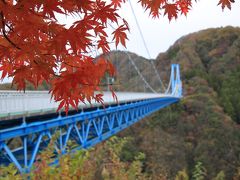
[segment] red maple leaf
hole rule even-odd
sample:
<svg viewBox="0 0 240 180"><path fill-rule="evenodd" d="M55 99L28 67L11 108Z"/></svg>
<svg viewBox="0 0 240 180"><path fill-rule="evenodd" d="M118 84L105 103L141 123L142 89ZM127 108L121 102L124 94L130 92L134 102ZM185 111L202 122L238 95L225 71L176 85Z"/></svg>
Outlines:
<svg viewBox="0 0 240 180"><path fill-rule="evenodd" d="M114 7L114 8L121 7L121 5L123 2L124 4L126 0L111 0Z"/></svg>
<svg viewBox="0 0 240 180"><path fill-rule="evenodd" d="M188 12L189 12L191 5L192 7L191 0L179 0L177 3L177 4L179 7L181 14L184 14L186 17Z"/></svg>
<svg viewBox="0 0 240 180"><path fill-rule="evenodd" d="M98 42L98 49L100 49L101 48L103 53L106 53L110 51L110 48L108 43L107 42L106 38L103 36L101 36L99 41Z"/></svg>
<svg viewBox="0 0 240 180"><path fill-rule="evenodd" d="M164 15L168 14L167 15L170 22L174 16L175 20L178 16L177 13L178 11L177 4L173 3L175 4L170 4L166 3L163 7L165 11L164 10Z"/></svg>
<svg viewBox="0 0 240 180"><path fill-rule="evenodd" d="M226 8L231 9L231 4L235 2L234 0L220 0L218 4L219 6L221 4L223 11L225 7L228 7Z"/></svg>
<svg viewBox="0 0 240 180"><path fill-rule="evenodd" d="M116 41L115 43L117 47L119 43L120 42L125 48L126 46L126 42L124 41L128 40L127 36L125 31L129 31L129 28L127 22L123 19L124 24L118 27L112 34L114 35L113 40L117 40Z"/></svg>

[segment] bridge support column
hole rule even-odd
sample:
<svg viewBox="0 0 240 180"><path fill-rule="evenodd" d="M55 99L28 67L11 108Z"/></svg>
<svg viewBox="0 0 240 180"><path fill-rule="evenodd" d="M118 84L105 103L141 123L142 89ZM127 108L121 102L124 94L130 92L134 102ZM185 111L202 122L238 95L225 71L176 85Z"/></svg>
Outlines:
<svg viewBox="0 0 240 180"><path fill-rule="evenodd" d="M178 97L182 97L182 84L180 76L180 68L179 64L172 64L171 67L171 75L170 79L171 85L171 95L174 96Z"/></svg>

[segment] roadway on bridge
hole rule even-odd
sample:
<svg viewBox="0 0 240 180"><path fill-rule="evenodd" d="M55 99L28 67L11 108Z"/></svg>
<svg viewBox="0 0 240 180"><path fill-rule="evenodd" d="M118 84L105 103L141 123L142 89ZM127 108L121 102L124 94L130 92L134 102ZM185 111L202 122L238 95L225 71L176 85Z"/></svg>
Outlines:
<svg viewBox="0 0 240 180"><path fill-rule="evenodd" d="M51 96L48 91L27 91L23 92L15 91L0 91L0 119L3 120L26 116L27 117L41 114L45 114L55 112L59 104L58 102L54 102L54 100L51 100ZM147 99L163 97L167 97L170 95L164 94L151 93L129 92L115 92L117 96L118 103L123 103L128 102L140 100ZM108 105L117 103L114 99L111 92L103 92L104 96L103 95L104 104ZM79 108L82 109L90 107L100 106L101 104L97 103L93 101L91 106L87 101L86 104L80 102Z"/></svg>

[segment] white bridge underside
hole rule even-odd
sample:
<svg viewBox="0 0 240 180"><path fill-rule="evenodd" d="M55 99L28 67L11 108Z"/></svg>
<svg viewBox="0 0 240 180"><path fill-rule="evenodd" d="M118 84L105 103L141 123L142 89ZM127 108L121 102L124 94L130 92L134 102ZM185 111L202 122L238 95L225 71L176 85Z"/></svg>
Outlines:
<svg viewBox="0 0 240 180"><path fill-rule="evenodd" d="M0 119L7 119L14 116L30 116L36 114L44 114L50 112L55 112L60 102L54 102L54 100L51 100L51 96L48 91L27 91L23 92L15 91L0 91ZM170 94L145 93L131 92L115 92L116 96L117 94L118 103L121 103L147 99L163 97L174 97ZM103 96L104 104L106 105L113 104L117 104L113 97L111 92L103 92ZM97 106L102 105L92 100L92 105L86 102L86 104L80 102L79 108L86 108L92 106Z"/></svg>

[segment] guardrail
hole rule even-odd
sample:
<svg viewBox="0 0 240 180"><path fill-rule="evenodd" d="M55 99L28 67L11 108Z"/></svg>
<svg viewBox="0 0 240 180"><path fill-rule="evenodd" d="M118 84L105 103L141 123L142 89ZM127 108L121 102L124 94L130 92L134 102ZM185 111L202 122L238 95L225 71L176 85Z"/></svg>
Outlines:
<svg viewBox="0 0 240 180"><path fill-rule="evenodd" d="M26 117L35 115L40 114L49 113L50 111L55 112L59 104L58 102L51 101L51 95L46 91L26 91L25 93L16 91L0 91L0 119L12 119L16 117L22 117L26 116ZM161 97L166 95L151 93L124 92L116 92L118 98L118 102L124 102L140 100L147 98L152 98ZM105 104L111 104L116 103L112 96L111 92L103 92L104 96L103 97ZM89 102L85 104L81 103L80 102L79 109L85 108L90 106ZM92 101L92 106L97 106L102 105Z"/></svg>
<svg viewBox="0 0 240 180"><path fill-rule="evenodd" d="M32 113L40 112L49 109L55 109L58 107L58 103L57 103L52 100L51 102L51 97L48 93L48 91L28 91L24 92L12 91L0 91L0 118L3 117L27 114L31 112Z"/></svg>

